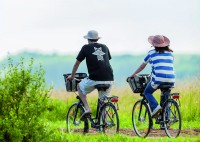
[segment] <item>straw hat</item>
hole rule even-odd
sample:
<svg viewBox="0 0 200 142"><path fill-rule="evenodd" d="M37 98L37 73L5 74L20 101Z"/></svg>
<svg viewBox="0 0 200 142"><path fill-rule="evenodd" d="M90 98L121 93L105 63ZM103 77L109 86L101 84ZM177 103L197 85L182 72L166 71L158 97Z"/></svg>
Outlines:
<svg viewBox="0 0 200 142"><path fill-rule="evenodd" d="M84 36L85 39L98 39L102 38L98 36L98 32L94 30L89 30L91 31L88 31L87 35Z"/></svg>
<svg viewBox="0 0 200 142"><path fill-rule="evenodd" d="M170 42L170 40L166 37L162 35L156 35L154 36L149 36L148 41L149 43L155 47L164 47L169 46Z"/></svg>

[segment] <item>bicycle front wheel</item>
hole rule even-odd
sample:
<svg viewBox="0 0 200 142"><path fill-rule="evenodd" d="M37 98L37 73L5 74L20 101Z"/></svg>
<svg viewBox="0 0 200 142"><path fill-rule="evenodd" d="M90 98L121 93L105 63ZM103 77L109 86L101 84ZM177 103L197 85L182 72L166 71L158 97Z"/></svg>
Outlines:
<svg viewBox="0 0 200 142"><path fill-rule="evenodd" d="M111 103L107 103L103 105L101 110L100 113L100 132L102 128L103 129L102 131L107 134L115 134L119 132L119 117L115 106Z"/></svg>
<svg viewBox="0 0 200 142"><path fill-rule="evenodd" d="M171 137L175 138L175 137L179 136L181 129L182 122L181 121L181 116L179 108L177 102L171 99L169 99L165 104L163 113L163 117L164 123L165 131L168 137Z"/></svg>
<svg viewBox="0 0 200 142"><path fill-rule="evenodd" d="M136 134L140 137L145 137L149 134L152 123L151 122L151 117L148 105L146 103L142 103L142 100L140 100L136 102L133 108L132 113L132 121L134 130Z"/></svg>
<svg viewBox="0 0 200 142"><path fill-rule="evenodd" d="M83 132L88 131L88 120L84 121L81 121L80 118L83 112L84 112L84 108L80 105L77 103L74 104L69 108L66 119L67 128L67 132L72 133L85 133Z"/></svg>

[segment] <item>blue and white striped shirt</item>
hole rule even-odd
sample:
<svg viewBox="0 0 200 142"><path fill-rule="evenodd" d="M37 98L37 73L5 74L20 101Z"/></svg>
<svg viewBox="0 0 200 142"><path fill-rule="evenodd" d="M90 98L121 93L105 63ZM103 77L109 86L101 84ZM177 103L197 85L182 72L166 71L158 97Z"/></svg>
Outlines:
<svg viewBox="0 0 200 142"><path fill-rule="evenodd" d="M174 86L175 80L175 76L173 64L173 60L174 60L172 52L165 51L164 53L159 53L154 49L149 51L147 56L144 58L144 62L145 64L150 63L152 67L152 75L151 84L154 89L156 89L159 85L164 84L169 84L173 86Z"/></svg>

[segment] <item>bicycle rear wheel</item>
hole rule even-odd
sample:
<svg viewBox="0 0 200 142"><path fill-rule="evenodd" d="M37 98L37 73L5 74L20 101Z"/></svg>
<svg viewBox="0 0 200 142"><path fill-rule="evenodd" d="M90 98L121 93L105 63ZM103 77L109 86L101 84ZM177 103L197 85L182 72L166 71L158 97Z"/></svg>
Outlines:
<svg viewBox="0 0 200 142"><path fill-rule="evenodd" d="M84 112L84 108L80 105L77 104L79 103L76 103L74 104L69 108L66 119L67 128L67 132L72 133L83 133L87 131L88 131L88 120L84 121L81 121L80 118L83 112Z"/></svg>
<svg viewBox="0 0 200 142"><path fill-rule="evenodd" d="M115 134L119 132L119 117L115 106L111 103L107 103L103 105L101 110L100 113L100 130L101 132L101 128L103 132L107 134Z"/></svg>
<svg viewBox="0 0 200 142"><path fill-rule="evenodd" d="M152 123L151 117L148 105L147 104L142 102L142 100L140 100L136 102L133 108L132 113L132 122L134 130L139 137L145 137L149 134Z"/></svg>
<svg viewBox="0 0 200 142"><path fill-rule="evenodd" d="M168 137L172 137L174 138L178 136L179 136L181 129L182 122L181 121L181 116L179 108L177 102L171 99L169 99L166 103L164 107L163 116L165 131Z"/></svg>

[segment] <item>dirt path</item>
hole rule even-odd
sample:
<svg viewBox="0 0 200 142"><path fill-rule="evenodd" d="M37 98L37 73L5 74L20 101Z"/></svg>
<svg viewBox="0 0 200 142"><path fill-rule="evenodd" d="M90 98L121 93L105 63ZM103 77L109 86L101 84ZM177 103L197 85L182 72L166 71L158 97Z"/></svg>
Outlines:
<svg viewBox="0 0 200 142"><path fill-rule="evenodd" d="M186 137L190 136L191 137L200 135L200 128L196 128L198 129L187 129L181 130L181 132L179 136ZM166 135L165 131L163 130L158 129L154 129L152 130L151 130L148 136L149 137L165 137ZM121 134L132 136L136 136L135 132L131 129L120 129L119 132ZM88 134L90 135L94 135L98 133L97 131L96 133L96 130L92 128L91 127ZM59 129L60 131L65 132L67 131L64 129ZM77 132L77 133L81 133L79 132L81 131Z"/></svg>

